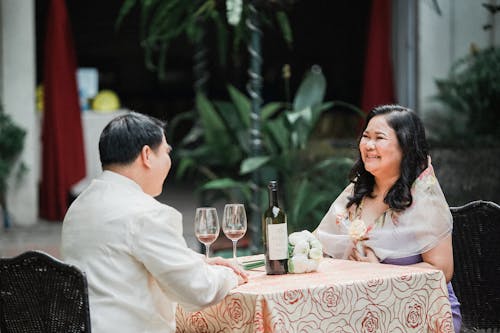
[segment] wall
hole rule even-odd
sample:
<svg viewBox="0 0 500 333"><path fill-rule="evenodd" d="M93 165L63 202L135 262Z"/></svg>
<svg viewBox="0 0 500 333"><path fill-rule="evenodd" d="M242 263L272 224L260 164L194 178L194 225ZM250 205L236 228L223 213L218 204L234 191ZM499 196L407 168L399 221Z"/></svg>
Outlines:
<svg viewBox="0 0 500 333"><path fill-rule="evenodd" d="M436 102L431 101L431 97L436 93L435 79L446 77L453 62L469 53L470 46L473 42L479 48L500 44L500 14L493 16L481 4L489 1L451 0L436 0L441 10L441 16L436 12L431 0L418 1L418 57L417 92L418 103L417 107L424 117L430 113L441 108ZM493 24L493 29L486 31L482 26L488 23ZM500 1L490 0L491 4L500 4Z"/></svg>
<svg viewBox="0 0 500 333"><path fill-rule="evenodd" d="M0 53L0 95L6 113L10 115L14 121L26 130L25 147L20 158L29 169L20 182L16 182L13 176L10 180L7 200L13 223L20 225L30 225L36 223L38 216L38 189L39 167L39 131L36 125L35 102L35 44L34 21L34 0L0 0Z"/></svg>

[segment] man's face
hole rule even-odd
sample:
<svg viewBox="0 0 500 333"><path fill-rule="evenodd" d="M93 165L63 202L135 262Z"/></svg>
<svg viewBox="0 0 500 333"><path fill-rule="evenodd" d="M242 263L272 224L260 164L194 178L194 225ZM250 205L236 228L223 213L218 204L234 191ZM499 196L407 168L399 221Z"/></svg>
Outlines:
<svg viewBox="0 0 500 333"><path fill-rule="evenodd" d="M169 155L172 149L170 145L167 142L164 136L162 142L157 149L153 151L151 158L152 164L151 163L152 178L153 176L151 187L152 192L151 195L156 196L162 192L163 184L168 174L171 167L171 160Z"/></svg>

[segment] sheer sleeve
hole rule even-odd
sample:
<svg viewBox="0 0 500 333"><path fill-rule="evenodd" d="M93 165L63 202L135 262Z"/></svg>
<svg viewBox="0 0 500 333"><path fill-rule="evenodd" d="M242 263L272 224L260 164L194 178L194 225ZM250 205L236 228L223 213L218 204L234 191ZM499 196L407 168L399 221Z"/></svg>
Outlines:
<svg viewBox="0 0 500 333"><path fill-rule="evenodd" d="M353 184L349 184L333 203L315 231L315 235L322 244L324 253L336 259L346 259L353 247L353 243L348 235L346 224L349 214L346 208L348 198L353 192Z"/></svg>
<svg viewBox="0 0 500 333"><path fill-rule="evenodd" d="M438 243L452 232L452 217L444 195L434 173L432 166L429 161L429 167L423 171L415 181L411 188L413 200L412 205L400 213L389 209L381 216L370 229L367 235L369 239L363 243L372 249L380 260L401 258L408 257L424 253L438 245ZM346 207L348 196L352 194L354 186L350 184L333 203L315 232L316 236L322 244L325 253L335 258L346 259L352 249L353 243L348 234L349 226L353 220L353 216Z"/></svg>

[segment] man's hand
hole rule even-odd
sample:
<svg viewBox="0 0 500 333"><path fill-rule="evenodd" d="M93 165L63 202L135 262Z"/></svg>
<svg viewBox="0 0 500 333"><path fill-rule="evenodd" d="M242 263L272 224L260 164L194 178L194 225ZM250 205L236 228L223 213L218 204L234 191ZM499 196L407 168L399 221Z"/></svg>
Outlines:
<svg viewBox="0 0 500 333"><path fill-rule="evenodd" d="M205 260L208 264L213 265L219 265L228 267L232 269L237 276L238 278L238 284L240 285L248 282L248 277L247 273L235 265L229 260L225 259L221 257L212 257L210 258L206 258Z"/></svg>

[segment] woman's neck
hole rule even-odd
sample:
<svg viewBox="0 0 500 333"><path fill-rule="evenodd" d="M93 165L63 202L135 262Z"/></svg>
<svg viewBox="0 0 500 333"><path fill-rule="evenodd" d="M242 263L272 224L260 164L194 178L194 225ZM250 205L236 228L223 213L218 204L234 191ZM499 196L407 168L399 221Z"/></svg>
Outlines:
<svg viewBox="0 0 500 333"><path fill-rule="evenodd" d="M396 182L399 178L399 176L394 176L394 177L379 179L381 178L375 178L375 181L372 194L375 196L382 195L382 198L386 196L386 195L390 189Z"/></svg>

